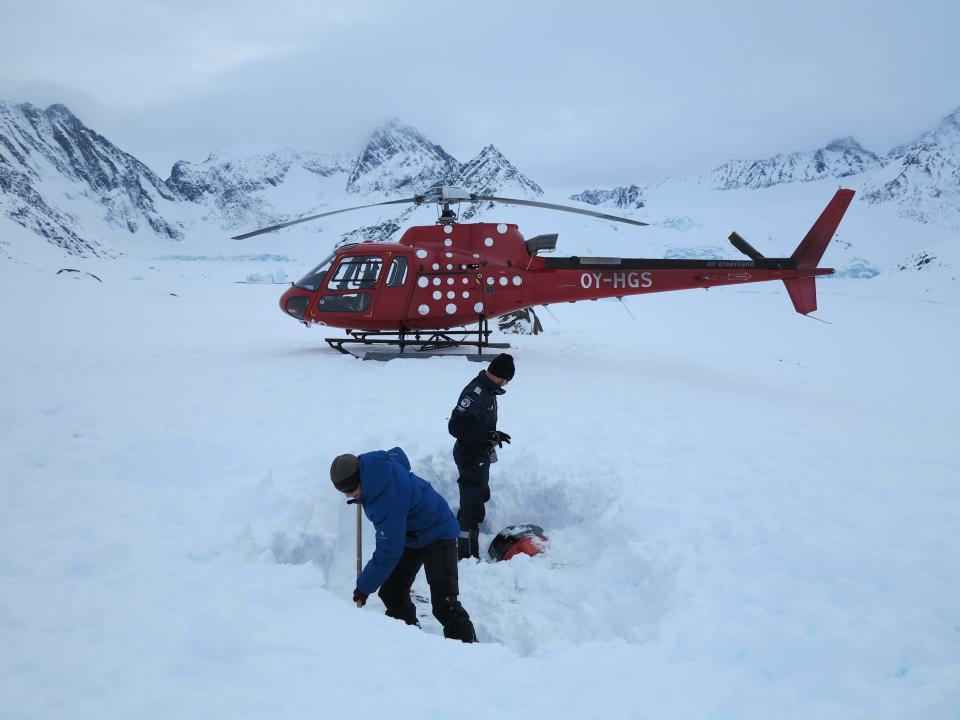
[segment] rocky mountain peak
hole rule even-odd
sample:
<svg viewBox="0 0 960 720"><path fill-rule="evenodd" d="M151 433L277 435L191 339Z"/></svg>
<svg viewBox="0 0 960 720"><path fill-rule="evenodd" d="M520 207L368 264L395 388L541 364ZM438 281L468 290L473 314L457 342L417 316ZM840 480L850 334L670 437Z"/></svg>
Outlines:
<svg viewBox="0 0 960 720"><path fill-rule="evenodd" d="M485 146L474 160L476 161L493 162L503 162L509 164L505 157L494 144L489 144Z"/></svg>
<svg viewBox="0 0 960 720"><path fill-rule="evenodd" d="M543 194L542 188L519 171L493 144L484 147L478 155L463 166L461 171L462 183L465 187L479 194L493 194L507 191L530 197L537 197Z"/></svg>
<svg viewBox="0 0 960 720"><path fill-rule="evenodd" d="M945 116L941 122L940 128L946 131L960 133L960 105Z"/></svg>
<svg viewBox="0 0 960 720"><path fill-rule="evenodd" d="M863 148L858 141L851 136L846 136L832 141L825 146L824 150L828 152L843 153L864 153L873 154Z"/></svg>
<svg viewBox="0 0 960 720"><path fill-rule="evenodd" d="M891 151L889 164L863 190L863 200L870 203L894 202L900 215L925 223L933 223L952 229L960 229L960 106L944 117L938 126L922 135L914 141Z"/></svg>
<svg viewBox="0 0 960 720"><path fill-rule="evenodd" d="M701 177L701 182L717 189L754 188L763 188L785 183L814 181L829 177L840 178L858 174L881 166L884 162L874 153L865 149L852 137L844 137L814 151L783 154L760 160L731 160Z"/></svg>
<svg viewBox="0 0 960 720"><path fill-rule="evenodd" d="M943 146L952 145L960 143L960 107L958 107L944 117L941 121L939 125L926 135L927 139L931 140Z"/></svg>
<svg viewBox="0 0 960 720"><path fill-rule="evenodd" d="M419 131L392 118L375 130L357 159L347 181L346 191L356 193L413 194L424 191L433 184L459 184L461 167L459 162L445 151L442 147L431 142Z"/></svg>
<svg viewBox="0 0 960 720"><path fill-rule="evenodd" d="M0 198L0 210L16 222L35 231L74 254L85 255L112 254L95 240L82 241L83 229L73 217L69 208L85 197L94 201L95 215L112 228L132 233L144 228L160 236L176 239L183 237L179 225L166 220L159 205L181 199L155 173L134 157L126 153L86 126L64 105L56 104L41 110L29 104L0 103L0 188L5 192ZM51 191L51 185L63 189Z"/></svg>
<svg viewBox="0 0 960 720"><path fill-rule="evenodd" d="M51 105L46 109L46 113L50 115L58 115L76 120L77 120L76 116L64 105L60 103L56 103Z"/></svg>
<svg viewBox="0 0 960 720"><path fill-rule="evenodd" d="M325 177L348 171L349 163L344 156L323 153L299 152L287 147L265 149L231 146L214 149L202 163L179 161L174 165L167 183L189 199L195 201L203 195L222 191L229 186L247 191L257 190L267 186L278 186L293 167L300 167L312 173Z"/></svg>
<svg viewBox="0 0 960 720"><path fill-rule="evenodd" d="M628 186L622 186L607 190L600 189L592 190L586 190L580 193L570 196L570 199L590 204L627 209L641 208L645 206L644 196L644 189L634 184Z"/></svg>
<svg viewBox="0 0 960 720"><path fill-rule="evenodd" d="M242 146L230 146L214 149L202 163L179 161L173 167L167 184L186 199L196 203L204 203L215 209L222 228L232 228L245 224L267 225L280 221L284 215L275 210L265 192L280 188L287 182L303 187L304 182L315 187L319 179L339 174L344 175L349 171L350 163L344 156L322 153L298 152L288 147L258 148ZM297 179L290 181L291 174L296 175Z"/></svg>

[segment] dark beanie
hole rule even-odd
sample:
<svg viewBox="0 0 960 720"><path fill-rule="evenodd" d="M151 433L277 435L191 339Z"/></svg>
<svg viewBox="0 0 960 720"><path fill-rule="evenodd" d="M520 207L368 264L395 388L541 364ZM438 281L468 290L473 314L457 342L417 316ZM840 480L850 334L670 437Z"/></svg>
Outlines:
<svg viewBox="0 0 960 720"><path fill-rule="evenodd" d="M488 368L488 372L497 377L509 381L513 379L515 372L514 360L511 354L501 353L491 362Z"/></svg>
<svg viewBox="0 0 960 720"><path fill-rule="evenodd" d="M356 490L360 483L360 470L359 459L354 454L342 454L334 459L330 469L330 473L331 479L336 489L342 492L350 493Z"/></svg>

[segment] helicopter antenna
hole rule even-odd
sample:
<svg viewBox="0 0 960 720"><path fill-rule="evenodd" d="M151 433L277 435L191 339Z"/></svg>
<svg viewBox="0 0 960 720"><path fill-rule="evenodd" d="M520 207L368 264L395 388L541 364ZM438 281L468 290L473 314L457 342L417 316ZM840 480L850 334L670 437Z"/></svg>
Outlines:
<svg viewBox="0 0 960 720"><path fill-rule="evenodd" d="M542 306L554 319L556 321L560 324L560 322L558 319L551 310L550 310L548 305L542 305Z"/></svg>
<svg viewBox="0 0 960 720"><path fill-rule="evenodd" d="M621 304L633 320L636 321L635 317L626 304L623 300L622 296L617 296L616 300L617 299Z"/></svg>

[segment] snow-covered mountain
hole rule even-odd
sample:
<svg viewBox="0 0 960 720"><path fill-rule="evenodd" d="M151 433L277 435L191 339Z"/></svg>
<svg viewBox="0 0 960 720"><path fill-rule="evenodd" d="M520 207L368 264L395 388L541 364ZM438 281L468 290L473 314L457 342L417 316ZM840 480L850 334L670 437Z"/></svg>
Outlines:
<svg viewBox="0 0 960 720"><path fill-rule="evenodd" d="M883 162L879 156L863 148L853 137L844 137L812 152L795 152L788 154L779 154L771 158L756 160L731 160L701 177L701 182L710 187L725 190L737 188L764 188L785 183L814 181L830 177L841 178L856 175L881 166Z"/></svg>
<svg viewBox="0 0 960 720"><path fill-rule="evenodd" d="M78 233L73 218L50 206L33 186L30 175L14 168L4 156L0 153L0 190L4 192L3 206L4 214L15 222L45 238L50 242L63 248L71 254L82 256L91 255L110 255L95 241L82 238ZM5 240L0 239L0 244L6 244ZM0 142L6 139L0 136Z"/></svg>
<svg viewBox="0 0 960 720"><path fill-rule="evenodd" d="M182 200L178 193L141 162L86 126L63 105L57 104L41 110L31 105L0 102L0 207L3 214L75 255L111 255L114 251L98 239L102 223L113 229L136 234L143 229L176 241L183 237L183 227L174 219L170 219L169 205Z"/></svg>
<svg viewBox="0 0 960 720"><path fill-rule="evenodd" d="M492 143L483 148L479 155L463 165L460 173L462 186L479 194L490 195L500 193L505 195L518 194L523 198L531 198L543 195L543 190L539 185L521 173Z"/></svg>
<svg viewBox="0 0 960 720"><path fill-rule="evenodd" d="M253 229L299 216L415 194L437 183L456 184L482 194L535 198L545 194L540 185L521 173L495 146L489 145L464 164L415 129L394 119L375 130L357 158L289 149L218 148L203 163L177 162L166 180L86 126L60 104L43 109L0 102L0 221L23 226L0 234L0 242L9 258L17 255L10 242L30 242L33 233L74 255L115 255L130 251L146 237L162 244L172 239L188 239L195 245L225 239L237 229ZM769 209L774 198L784 212L820 202L820 183L835 184L834 177L858 190L871 217L861 228L846 224L853 235L838 246L844 268L860 262L874 275L911 254L930 252L945 237L942 230L960 227L960 108L935 129L882 159L847 137L813 152L784 154L763 160L734 160L705 175L655 184L587 190L569 197L574 200L628 212L643 207L644 218L669 233L647 232L656 242L648 251L679 257L696 255L705 247L728 249L722 241L732 208L743 219L755 205ZM297 231L312 234L332 233L342 242L392 239L411 223L433 221L402 206L389 206L300 227ZM462 221L503 215L501 208L477 205L461 208ZM542 214L512 208L508 219L522 220L531 232ZM777 232L767 219L755 231ZM626 257L635 252L633 245L620 249ZM587 246L570 252L594 252ZM927 223L923 233L915 221Z"/></svg>
<svg viewBox="0 0 960 720"><path fill-rule="evenodd" d="M543 195L543 190L539 185L521 173L517 169L493 144L485 146L480 154L462 166L459 184L475 193L485 195L498 195L507 197L518 196L522 199L533 199ZM463 221L478 220L485 211L495 207L492 202L469 205L461 213L459 218Z"/></svg>
<svg viewBox="0 0 960 720"><path fill-rule="evenodd" d="M864 188L863 200L875 204L889 202L895 203L901 215L921 222L938 224L960 230L960 106L945 117L938 127L922 135L915 141L891 151L888 163L883 171Z"/></svg>
<svg viewBox="0 0 960 720"><path fill-rule="evenodd" d="M423 191L435 184L458 185L460 180L461 164L441 147L433 143L413 127L403 124L397 119L392 119L375 131L358 157L347 181L346 190L351 193L380 193L393 196L412 195Z"/></svg>
<svg viewBox="0 0 960 720"><path fill-rule="evenodd" d="M570 196L570 199L589 204L627 209L637 209L645 206L644 195L644 188L633 184L629 186L622 186L607 190L600 189L588 190Z"/></svg>
<svg viewBox="0 0 960 720"><path fill-rule="evenodd" d="M271 190L281 188L284 184L315 185L322 179L347 175L352 159L342 155L306 152L301 152L286 147L267 151L253 151L236 148L215 150L203 163L176 162L166 183L186 199L206 207L206 217L226 229L252 225L269 225L289 216L277 208ZM316 193L313 202L317 201Z"/></svg>
<svg viewBox="0 0 960 720"><path fill-rule="evenodd" d="M289 148L258 150L240 147L216 149L203 163L177 162L165 182L145 165L87 127L61 104L42 110L26 104L0 103L0 212L73 255L115 255L123 250L123 235L147 232L162 239L183 239L188 234L220 235L223 231L267 225L345 201L344 194L412 195L438 183L460 185L481 193L535 197L543 194L539 185L519 172L492 144L485 147L477 157L463 164L417 130L394 119L377 128L358 157L299 151ZM348 229L342 237L353 239L358 233L384 239L399 229L398 218L389 218L376 225Z"/></svg>
<svg viewBox="0 0 960 720"><path fill-rule="evenodd" d="M780 154L764 159L733 159L705 174L689 179L706 188L720 190L757 189L836 178L860 191L859 199L872 204L895 203L901 216L925 223L932 223L953 229L960 228L960 106L936 127L913 142L896 148L884 157L864 148L852 136L836 140L815 151ZM587 190L568 197L581 202L625 209L645 206L651 186L640 188L632 186Z"/></svg>
<svg viewBox="0 0 960 720"><path fill-rule="evenodd" d="M463 164L414 128L393 119L376 129L357 159L347 181L346 191L353 193L380 193L392 197L419 193L434 185L442 184L460 186L481 194L518 193L523 197L535 197L543 194L542 188L523 174L493 145L487 145L475 158Z"/></svg>

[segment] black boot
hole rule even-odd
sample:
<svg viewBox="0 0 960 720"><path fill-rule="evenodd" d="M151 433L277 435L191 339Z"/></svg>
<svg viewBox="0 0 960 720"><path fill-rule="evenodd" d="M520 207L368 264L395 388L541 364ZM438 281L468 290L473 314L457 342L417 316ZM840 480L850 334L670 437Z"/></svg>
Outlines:
<svg viewBox="0 0 960 720"><path fill-rule="evenodd" d="M480 559L479 550L479 526L470 528L469 539L470 556L479 560Z"/></svg>
<svg viewBox="0 0 960 720"><path fill-rule="evenodd" d="M444 628L443 632L446 639L456 639L468 644L478 642L472 623L469 620L467 623L468 627L458 631L447 629L449 628Z"/></svg>
<svg viewBox="0 0 960 720"><path fill-rule="evenodd" d="M420 624L416 616L416 609L412 602L409 606L393 609L387 609L384 614L392 618L403 620L406 624L420 627Z"/></svg>
<svg viewBox="0 0 960 720"><path fill-rule="evenodd" d="M434 607L434 616L442 623L444 638L460 640L465 643L472 643L477 642L475 629L469 616L456 597L449 597L443 599L439 605Z"/></svg>
<svg viewBox="0 0 960 720"><path fill-rule="evenodd" d="M468 559L471 556L470 539L461 537L457 539L457 546L458 560Z"/></svg>

